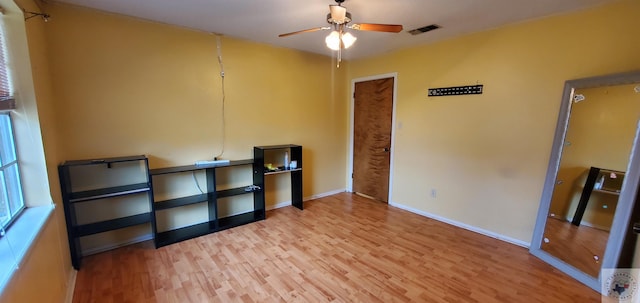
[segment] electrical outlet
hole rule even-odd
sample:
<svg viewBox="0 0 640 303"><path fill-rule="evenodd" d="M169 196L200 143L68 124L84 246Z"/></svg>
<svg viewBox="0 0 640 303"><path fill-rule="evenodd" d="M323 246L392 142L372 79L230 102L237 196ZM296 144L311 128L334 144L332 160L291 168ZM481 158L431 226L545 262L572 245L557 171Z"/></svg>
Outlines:
<svg viewBox="0 0 640 303"><path fill-rule="evenodd" d="M433 198L437 198L437 190L435 189L431 189L431 197Z"/></svg>

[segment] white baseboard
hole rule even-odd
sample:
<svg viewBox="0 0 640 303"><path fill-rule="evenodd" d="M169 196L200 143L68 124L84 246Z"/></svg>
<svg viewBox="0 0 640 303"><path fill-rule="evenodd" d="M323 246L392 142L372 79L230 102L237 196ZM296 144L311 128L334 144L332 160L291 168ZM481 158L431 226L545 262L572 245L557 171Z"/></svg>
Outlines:
<svg viewBox="0 0 640 303"><path fill-rule="evenodd" d="M317 199L325 197L344 192L347 190L345 189L338 189L340 190L336 190L328 192L318 194L303 198L303 201L308 201ZM281 202L271 206L267 206L266 209L267 211L275 209L292 205L292 203L290 199L289 201L287 201Z"/></svg>
<svg viewBox="0 0 640 303"><path fill-rule="evenodd" d="M583 225L589 227L606 231L610 231L610 227L612 226L604 226L596 224L593 224L587 221L582 220L579 225ZM572 222L572 218L565 218L565 221L570 222Z"/></svg>
<svg viewBox="0 0 640 303"><path fill-rule="evenodd" d="M153 239L153 235L150 233L148 234L142 235L120 243L116 243L90 249L82 251L82 256L87 256L107 251L115 249L121 247Z"/></svg>
<svg viewBox="0 0 640 303"><path fill-rule="evenodd" d="M586 226L597 229L606 231L610 231L610 226L604 226L596 224L593 224L589 222L583 221L579 224Z"/></svg>
<svg viewBox="0 0 640 303"><path fill-rule="evenodd" d="M493 238L512 244L523 247L528 248L530 247L530 242L527 242L503 235L487 230L456 221L423 211L400 204L394 202L390 202L389 205L398 208L432 219L448 224L468 230L477 233Z"/></svg>
<svg viewBox="0 0 640 303"><path fill-rule="evenodd" d="M307 201L321 198L333 195L340 193L346 192L346 189L338 189L336 190L318 194L303 198L304 201Z"/></svg>
<svg viewBox="0 0 640 303"><path fill-rule="evenodd" d="M65 301L65 303L72 303L75 289L77 274L77 270L73 269L72 268L70 275L67 286L67 291Z"/></svg>
<svg viewBox="0 0 640 303"><path fill-rule="evenodd" d="M288 206L292 205L292 203L289 199L289 201L281 202L274 205L268 206L265 208L267 212L268 211L271 210Z"/></svg>

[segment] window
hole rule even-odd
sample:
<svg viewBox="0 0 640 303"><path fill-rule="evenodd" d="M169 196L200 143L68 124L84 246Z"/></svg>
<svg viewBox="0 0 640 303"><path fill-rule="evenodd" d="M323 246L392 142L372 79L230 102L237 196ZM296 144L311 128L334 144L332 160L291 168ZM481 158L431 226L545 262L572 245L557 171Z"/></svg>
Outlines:
<svg viewBox="0 0 640 303"><path fill-rule="evenodd" d="M1 113L0 116L0 223L2 228L6 228L24 209L24 202L17 159L16 155L11 118L8 113Z"/></svg>
<svg viewBox="0 0 640 303"><path fill-rule="evenodd" d="M8 112L0 112L0 228L3 230L9 226L19 215L25 208L21 184L12 123L11 117ZM0 30L0 101L1 105L0 108L5 110L14 108L11 83L9 75L6 44L4 38L4 33Z"/></svg>
<svg viewBox="0 0 640 303"><path fill-rule="evenodd" d="M27 253L34 245L38 236L53 213L53 204L50 191L37 108L36 93L32 76L34 70L31 66L31 60L23 11L13 0L0 0L0 302L4 298L8 282L20 271L26 271L25 277L33 275L31 273L49 269L54 265L63 270L57 262L48 262L44 265L39 262L27 264ZM16 279L20 295L23 285L39 285L43 283ZM62 256L63 248L60 247L56 255ZM17 290L10 290L9 297L13 297ZM45 54L37 53L38 58L45 58ZM42 246L51 249L50 243ZM14 100L19 97L19 107ZM23 164L26 159L28 165Z"/></svg>

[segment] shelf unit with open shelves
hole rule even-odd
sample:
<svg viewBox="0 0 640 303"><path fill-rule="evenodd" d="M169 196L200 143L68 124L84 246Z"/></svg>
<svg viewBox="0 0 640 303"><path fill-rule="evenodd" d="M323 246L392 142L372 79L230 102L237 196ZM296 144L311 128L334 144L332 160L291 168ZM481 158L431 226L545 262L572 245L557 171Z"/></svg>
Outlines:
<svg viewBox="0 0 640 303"><path fill-rule="evenodd" d="M95 159L66 161L58 166L64 210L71 256L72 265L76 270L80 268L83 251L80 238L133 226L150 223L152 230L155 225L151 202L153 201L152 185L148 176L148 159L145 155ZM116 211L111 214L103 214L99 211L85 211L95 209L109 209L116 199L123 199L128 197L139 198L147 204L145 212L136 212L128 209Z"/></svg>
<svg viewBox="0 0 640 303"><path fill-rule="evenodd" d="M206 208L208 212L208 219L202 222L183 227L168 230L155 233L155 247L160 247L222 230L241 225L265 219L265 208L263 199L255 198L262 196L262 188L253 184L248 184L244 186L221 190L217 190L216 169L250 165L252 173L257 174L253 159L231 161L227 163L202 165L189 165L155 169L149 171L151 180L155 176L183 173L191 173L199 171L204 171L206 178L206 192L197 194L153 202L154 212L202 203L206 203ZM244 194L254 194L254 200L253 209L242 213L224 217L220 217L218 204L220 199Z"/></svg>

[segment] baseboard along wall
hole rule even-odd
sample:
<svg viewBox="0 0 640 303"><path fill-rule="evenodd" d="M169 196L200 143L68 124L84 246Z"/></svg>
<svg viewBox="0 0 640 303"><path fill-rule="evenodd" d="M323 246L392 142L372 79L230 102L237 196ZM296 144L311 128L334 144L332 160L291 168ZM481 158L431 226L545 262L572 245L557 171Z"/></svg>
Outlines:
<svg viewBox="0 0 640 303"><path fill-rule="evenodd" d="M389 205L398 208L435 220L451 225L458 227L493 238L512 244L526 248L530 248L530 242L527 242L487 230L473 226L468 224L453 220L427 212L420 210L401 204L394 202L390 202Z"/></svg>

